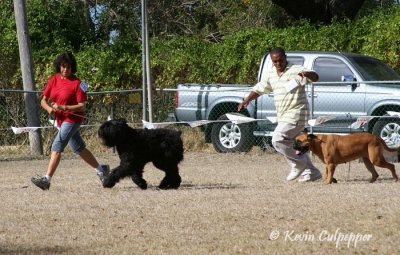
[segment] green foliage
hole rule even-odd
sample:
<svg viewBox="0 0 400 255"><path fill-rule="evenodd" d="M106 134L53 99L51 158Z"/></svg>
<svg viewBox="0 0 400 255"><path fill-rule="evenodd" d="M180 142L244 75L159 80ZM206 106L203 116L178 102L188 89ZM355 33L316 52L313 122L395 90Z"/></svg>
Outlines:
<svg viewBox="0 0 400 255"><path fill-rule="evenodd" d="M78 76L83 80L87 81L90 86L91 91L125 89L131 89L141 87L141 49L139 43L125 42L120 41L109 47L87 46L77 54L77 61L79 64Z"/></svg>
<svg viewBox="0 0 400 255"><path fill-rule="evenodd" d="M400 19L400 8L396 8L387 14L382 10L368 17L361 18L355 22L354 27L358 36L357 38L353 38L353 40L359 39L363 43L359 43L359 51L369 55L377 57L390 65L397 70L400 70Z"/></svg>
<svg viewBox="0 0 400 255"><path fill-rule="evenodd" d="M222 41L214 43L197 36L174 36L169 39L162 37L152 37L150 42L151 56L151 71L154 87L175 88L177 83L240 83L255 84L260 61L264 54L273 47L281 46L288 50L313 50L354 52L374 56L386 62L400 72L400 7L388 9L379 9L372 14L358 18L356 21L335 21L329 26L314 26L303 20L294 26L282 28L273 27L265 28L256 27L239 30L221 37ZM73 12L67 4L72 1L51 1L52 6L42 4L41 0L30 0L29 4L36 5L29 12L29 25L32 42L32 48L37 88L41 89L53 71L52 62L58 54L66 50L73 50L78 60L78 76L89 83L91 91L139 88L142 86L142 59L141 42L130 33L119 35L112 44L90 39L91 33L84 29L78 30L85 22L70 20L72 14L61 14L65 12ZM0 86L10 88L18 88L20 83L19 76L19 61L14 18L9 16L13 14L13 7L10 3L0 7L1 14L0 27L2 34L0 38ZM71 21L68 26L61 25L59 19ZM50 14L51 8L56 8L55 14ZM73 1L78 9L78 1ZM242 1L245 6L250 1ZM56 27L56 31L49 29Z"/></svg>
<svg viewBox="0 0 400 255"><path fill-rule="evenodd" d="M190 82L197 83L235 83L239 81L244 81L248 75L249 66L255 67L249 58L247 53L253 53L257 45L250 44L252 37L258 35L245 31L228 37L223 42L218 44L206 42L196 38L179 38L166 41L164 40L153 40L152 49L152 72L154 79L154 83L159 87L174 87L178 83ZM260 49L261 57L264 51Z"/></svg>
<svg viewBox="0 0 400 255"><path fill-rule="evenodd" d="M153 45L156 49L151 52L154 66L155 84L162 87L174 87L178 82L209 83L255 83L260 60L265 53L273 47L280 46L288 50L312 50L354 52L374 56L386 62L396 70L400 72L400 41L398 36L400 32L400 7L388 11L378 11L374 15L361 18L355 22L350 20L334 21L331 25L317 27L303 21L298 25L281 29L276 28L270 29L246 29L225 37L223 42L215 44L192 38L179 38L171 40L153 40Z"/></svg>
<svg viewBox="0 0 400 255"><path fill-rule="evenodd" d="M0 88L9 87L11 83L16 83L15 70L19 70L19 63L18 46L15 28L15 21L13 13L13 5L11 1L6 2L8 3L1 3L2 7L0 10L0 16L2 17L0 20L0 78Z"/></svg>
<svg viewBox="0 0 400 255"><path fill-rule="evenodd" d="M30 38L33 46L40 52L48 53L46 49L56 47L56 49L70 48L74 50L79 50L80 46L84 43L91 40L92 36L90 27L85 14L82 1L67 0L63 1L33 0L29 0L27 3L27 16L29 23Z"/></svg>

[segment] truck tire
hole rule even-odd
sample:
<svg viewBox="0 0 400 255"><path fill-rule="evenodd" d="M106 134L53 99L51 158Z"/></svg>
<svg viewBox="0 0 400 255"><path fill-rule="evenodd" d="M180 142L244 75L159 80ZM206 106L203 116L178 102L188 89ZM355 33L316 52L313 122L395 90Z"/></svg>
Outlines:
<svg viewBox="0 0 400 255"><path fill-rule="evenodd" d="M398 118L392 118L388 117L390 118L382 118L377 121L373 127L372 133L378 136L383 139L388 146L388 147L392 148L399 147L400 145L400 119Z"/></svg>
<svg viewBox="0 0 400 255"><path fill-rule="evenodd" d="M229 122L224 122L228 119L226 115L223 115L218 118L219 122L213 124L211 132L211 140L214 147L216 151L221 153L234 152L248 152L252 148L254 141L252 130L252 123L236 124ZM244 116L244 115L236 113L231 113L237 115Z"/></svg>

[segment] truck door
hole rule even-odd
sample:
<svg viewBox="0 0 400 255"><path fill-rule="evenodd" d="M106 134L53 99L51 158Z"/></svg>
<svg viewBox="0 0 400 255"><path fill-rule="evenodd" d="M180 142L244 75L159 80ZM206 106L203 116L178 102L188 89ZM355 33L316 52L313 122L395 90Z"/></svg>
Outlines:
<svg viewBox="0 0 400 255"><path fill-rule="evenodd" d="M321 84L315 83L312 85L308 85L307 90L310 106L313 111L313 118L320 116L334 116L334 119L324 124L313 127L315 132L327 132L331 133L340 132L351 132L351 128L349 126L356 121L357 117L365 115L365 86L356 83L348 84L339 83ZM319 82L341 82L344 77L352 77L357 78L349 66L343 60L336 57L317 57L313 64L313 68L319 75ZM311 86L314 86L314 90L313 101L311 95ZM314 107L311 107L312 102Z"/></svg>

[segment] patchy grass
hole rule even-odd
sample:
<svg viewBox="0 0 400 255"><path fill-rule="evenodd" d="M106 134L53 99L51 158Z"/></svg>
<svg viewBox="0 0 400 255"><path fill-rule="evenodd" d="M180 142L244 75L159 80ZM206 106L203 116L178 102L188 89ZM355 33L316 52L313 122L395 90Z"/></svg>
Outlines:
<svg viewBox="0 0 400 255"><path fill-rule="evenodd" d="M1 197L0 218L0 254L395 254L399 253L400 198L397 192L400 184L392 180L387 169L378 169L380 179L374 184L368 183L369 173L362 164L355 161L338 167L335 175L339 184L326 185L319 181L312 183L285 182L288 166L280 155L254 150L250 153L222 154L202 152L187 152L181 165L182 185L178 190L160 191L156 188L163 175L151 165L146 166L144 177L149 182L149 190L143 191L134 186L129 178L121 181L112 189L103 189L93 170L76 157L63 159L54 177L49 191L42 191L30 183L30 177L36 173L44 173L49 160L9 161L0 162ZM107 156L101 157L99 161L109 163L113 168L120 161L109 149ZM365 240L344 241L352 235ZM324 166L316 159L316 164L321 170Z"/></svg>

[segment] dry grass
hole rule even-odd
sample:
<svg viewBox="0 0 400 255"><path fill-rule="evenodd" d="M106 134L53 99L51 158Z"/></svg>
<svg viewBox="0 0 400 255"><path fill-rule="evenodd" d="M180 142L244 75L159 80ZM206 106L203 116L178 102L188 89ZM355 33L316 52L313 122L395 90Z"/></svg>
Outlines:
<svg viewBox="0 0 400 255"><path fill-rule="evenodd" d="M181 136L184 144L185 150L186 151L195 151L210 152L214 151L214 150L211 144L208 144L204 142L204 133L200 130L202 129L198 128L183 127L182 130L182 134Z"/></svg>
<svg viewBox="0 0 400 255"><path fill-rule="evenodd" d="M288 166L279 155L255 151L245 154L187 153L181 167L183 182L180 190L160 191L155 188L163 174L150 165L146 167L145 177L151 185L147 191L141 191L127 178L112 189L103 189L93 171L76 158L64 159L54 177L50 191L43 191L30 184L30 177L36 173L43 173L49 160L13 161L0 161L1 198L2 204L0 211L0 254L395 254L399 253L400 198L397 192L400 184L393 182L387 169L377 169L381 176L377 183L368 184L369 172L359 163L353 161L348 175L348 165L341 165L337 171L338 184L325 185L320 181L304 184L285 181ZM329 232L331 240L335 233L360 235L369 241L341 242L322 240ZM117 156L110 154L100 160L114 166L118 164ZM271 235L276 230L281 234L276 241ZM317 161L318 168L324 166Z"/></svg>

